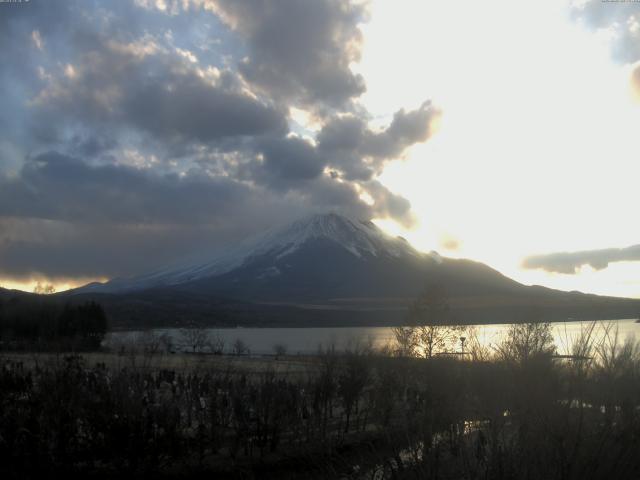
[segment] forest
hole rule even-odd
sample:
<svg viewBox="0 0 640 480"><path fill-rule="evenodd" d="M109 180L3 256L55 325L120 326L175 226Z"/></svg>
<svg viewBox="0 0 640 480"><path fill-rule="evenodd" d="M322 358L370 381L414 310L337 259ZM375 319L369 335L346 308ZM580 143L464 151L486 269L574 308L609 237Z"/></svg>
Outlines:
<svg viewBox="0 0 640 480"><path fill-rule="evenodd" d="M33 351L56 350L93 350L99 348L108 329L107 317L101 305L92 301L77 303L65 302L44 296L33 296L23 295L0 298L0 350L28 350Z"/></svg>

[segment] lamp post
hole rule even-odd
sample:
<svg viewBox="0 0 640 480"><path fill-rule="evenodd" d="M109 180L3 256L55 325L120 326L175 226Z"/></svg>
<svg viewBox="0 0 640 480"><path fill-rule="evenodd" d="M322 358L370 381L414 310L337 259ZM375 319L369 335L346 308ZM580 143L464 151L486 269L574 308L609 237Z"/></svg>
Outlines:
<svg viewBox="0 0 640 480"><path fill-rule="evenodd" d="M462 336L460 337L461 347L461 353L463 359L464 357L464 346L466 339L466 337Z"/></svg>

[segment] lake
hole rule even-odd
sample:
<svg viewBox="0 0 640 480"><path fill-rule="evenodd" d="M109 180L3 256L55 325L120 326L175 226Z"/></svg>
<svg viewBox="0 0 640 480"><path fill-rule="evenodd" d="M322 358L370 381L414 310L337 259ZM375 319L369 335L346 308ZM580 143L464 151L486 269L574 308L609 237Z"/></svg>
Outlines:
<svg viewBox="0 0 640 480"><path fill-rule="evenodd" d="M225 343L225 352L230 352L234 341L240 339L248 346L252 354L270 354L274 352L274 346L278 344L285 345L289 354L309 354L317 352L320 346L325 348L333 345L338 350L343 350L357 344L372 344L375 348L395 343L392 327L349 327L333 328L206 328L210 335L222 338ZM583 321L569 321L552 323L552 331L557 349L559 354L569 354L573 341L593 322ZM602 335L606 326L611 325L617 328L619 337L623 342L627 337L640 338L640 324L631 318L623 320L607 320L599 321L596 327L596 332ZM492 324L490 325L472 325L481 344L489 347L497 345L508 330L510 324ZM111 332L106 341L133 340L139 332ZM181 348L181 329L154 329L155 333L161 334L167 332L173 339L179 350ZM468 332L460 335L468 337ZM459 352L459 344L454 347Z"/></svg>

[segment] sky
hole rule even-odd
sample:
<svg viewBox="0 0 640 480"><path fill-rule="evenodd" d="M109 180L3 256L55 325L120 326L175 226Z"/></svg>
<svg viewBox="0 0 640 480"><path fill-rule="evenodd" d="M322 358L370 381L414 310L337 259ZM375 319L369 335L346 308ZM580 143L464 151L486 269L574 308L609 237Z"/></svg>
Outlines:
<svg viewBox="0 0 640 480"><path fill-rule="evenodd" d="M482 261L522 283L619 296L640 297L640 224L637 220L638 193L637 130L640 123L640 2L538 0L530 1L352 0L123 0L118 2L33 0L0 6L0 286L33 290L38 283L62 290L93 281L142 273L205 252L215 252L264 229L311 213L335 211L374 221L390 233L402 235L421 250Z"/></svg>

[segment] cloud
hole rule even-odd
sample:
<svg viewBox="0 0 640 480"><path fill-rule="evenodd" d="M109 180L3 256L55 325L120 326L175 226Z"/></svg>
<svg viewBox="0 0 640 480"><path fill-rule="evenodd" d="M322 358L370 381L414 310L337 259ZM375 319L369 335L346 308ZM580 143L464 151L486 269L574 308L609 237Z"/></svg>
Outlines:
<svg viewBox="0 0 640 480"><path fill-rule="evenodd" d="M241 90L239 82L231 72L222 72L213 67L201 68L175 50L160 46L151 37L129 43L120 43L110 39L96 38L96 47L79 56L76 67L69 64L53 77L31 102L32 107L39 115L34 119L37 132L46 131L47 124L57 127L58 132L49 132L44 138L60 138L64 133L64 127L53 120L63 118L72 124L91 125L95 128L109 126L113 128L134 127L166 142L181 142L196 141L206 143L232 137L287 133L286 115L282 109Z"/></svg>
<svg viewBox="0 0 640 480"><path fill-rule="evenodd" d="M356 191L351 184L338 182L326 175L315 177L305 187L287 192L273 191L227 176L207 175L197 168L180 175L156 172L153 168L143 169L123 164L89 165L83 160L51 151L29 159L17 176L0 178L0 218L28 218L84 224L169 225L180 228L190 225L210 225L228 222L253 223L257 216L264 218L283 218L270 210L302 214L305 210L338 208L347 211L351 210L365 216L373 215L371 208L360 204ZM283 175L308 175L303 172L295 173L284 167ZM285 208L286 203L294 203L295 207ZM378 184L374 188L379 191L382 187ZM276 155L279 160L287 155ZM387 210L402 211L383 207Z"/></svg>
<svg viewBox="0 0 640 480"><path fill-rule="evenodd" d="M611 40L612 54L619 62L632 63L640 59L640 3L632 1L616 1L588 0L583 2L577 2L572 8L572 16L593 30L606 34Z"/></svg>
<svg viewBox="0 0 640 480"><path fill-rule="evenodd" d="M394 218L402 224L408 227L412 225L414 220L410 210L410 202L400 195L395 194L385 187L378 181L372 180L363 185L364 189L371 197L374 201L375 209L374 207L375 215L382 218L389 217Z"/></svg>
<svg viewBox="0 0 640 480"><path fill-rule="evenodd" d="M47 152L28 160L17 176L0 178L0 269L3 275L26 279L36 274L55 277L92 276L120 276L157 268L171 261L189 257L195 252L214 252L234 241L305 214L316 211L337 210L364 218L373 216L372 208L360 201L352 184L340 183L325 175L309 182L306 189L277 192L228 177L205 175L198 170L181 175L159 173L151 169L140 169L126 165L88 165L85 161L55 152ZM381 200L379 208L389 202Z"/></svg>
<svg viewBox="0 0 640 480"><path fill-rule="evenodd" d="M597 270L601 270L608 267L609 263L618 262L627 262L640 261L640 245L635 245L625 248L615 248L596 250L572 252L562 252L543 255L538 255L527 257L523 262L523 267L529 269L542 269L549 272L568 274L576 274L582 266L588 265Z"/></svg>
<svg viewBox="0 0 640 480"><path fill-rule="evenodd" d="M636 100L640 101L640 62L634 66L631 75L630 82L632 91L635 96Z"/></svg>
<svg viewBox="0 0 640 480"><path fill-rule="evenodd" d="M124 165L111 165L91 166L76 158L66 156L56 152L46 152L27 161L17 177L0 179L0 216L13 217L25 217L87 223L122 223L129 224L152 223L165 223L178 224L207 222L224 212L236 214L235 208L242 210L243 203L250 195L249 187L232 180L219 177L207 177L194 172L181 175L156 173L152 170L139 169Z"/></svg>
<svg viewBox="0 0 640 480"><path fill-rule="evenodd" d="M377 178L386 163L402 156L408 147L429 138L437 111L429 102L412 111L398 110L386 128L374 129L369 125L370 115L358 101L365 88L364 79L349 68L359 58L362 36L359 26L367 17L367 4L358 1L320 0L305 3L299 0L182 0L115 2L107 4L97 0L70 0L56 5L43 0L34 0L22 5L0 4L0 43L21 47L0 49L0 131L0 278L79 278L127 275L158 267L196 252L209 252L273 225L313 212L336 210L362 218L391 217L407 225L413 221L409 202L380 183ZM292 131L292 111L298 107L314 118L318 131Z"/></svg>
<svg viewBox="0 0 640 480"><path fill-rule="evenodd" d="M327 163L344 171L347 179L354 180L369 180L375 175L379 174L386 161L398 157L410 146L416 143L427 141L432 132L432 122L439 116L440 112L428 102L424 102L418 109L407 112L403 109L395 113L391 124L384 130L377 132L370 129L364 119L351 115L333 118L324 125L318 135L318 150L328 159Z"/></svg>
<svg viewBox="0 0 640 480"><path fill-rule="evenodd" d="M287 190L295 187L317 178L324 172L325 162L318 153L315 147L307 140L295 136L287 138L268 138L259 140L254 146L259 157L249 166L249 174L251 179L258 184L267 185L279 190Z"/></svg>
<svg viewBox="0 0 640 480"><path fill-rule="evenodd" d="M155 269L177 260L188 258L199 252L215 252L239 239L304 214L315 208L330 208L337 202L326 194L308 197L279 195L232 180L192 173L180 176L139 169L124 165L89 166L81 160L50 152L30 160L17 177L0 180L0 273L15 279L27 279L43 275L49 278L108 277L127 275ZM344 209L353 204L353 199L346 198L346 205L338 201Z"/></svg>
<svg viewBox="0 0 640 480"><path fill-rule="evenodd" d="M97 278L123 276L157 269L177 259L189 258L189 252L202 251L215 252L239 236L252 231L228 223L208 225L183 225L182 229L171 225L155 224L93 224L35 219L13 218L0 218L0 230L13 229L17 232L10 239L0 239L0 262L2 276L21 281L44 277L52 279Z"/></svg>
<svg viewBox="0 0 640 480"><path fill-rule="evenodd" d="M353 115L330 118L318 134L315 142L293 135L284 138L264 137L245 145L253 153L254 159L240 169L246 179L280 190L288 190L306 186L308 181L318 178L329 170L333 178L356 183L370 194L374 184L370 182L380 172L387 161L397 158L410 146L416 143L426 141L431 133L431 122L440 113L429 103L425 103L418 109L407 112L403 110L396 112L391 123L387 128L377 131L370 129L366 121ZM399 209L388 209L388 214Z"/></svg>
<svg viewBox="0 0 640 480"><path fill-rule="evenodd" d="M248 56L240 65L240 71L249 82L272 95L289 102L334 108L342 108L365 91L364 79L351 71L350 64L359 59L362 36L358 26L367 16L366 5L340 0L315 0L311 2L300 0L218 0L213 2L218 12L231 28L242 36L247 44Z"/></svg>
<svg viewBox="0 0 640 480"><path fill-rule="evenodd" d="M440 240L440 246L444 249L450 251L458 251L460 248L460 243L458 239L452 237L446 236Z"/></svg>
<svg viewBox="0 0 640 480"><path fill-rule="evenodd" d="M138 89L126 101L126 114L133 122L159 136L193 139L204 142L217 139L236 136L250 136L286 132L286 123L285 116L275 108L263 104L248 96L211 86L198 78L176 78L174 89L169 95L165 86L158 84L138 84ZM165 78L164 82L172 80Z"/></svg>

